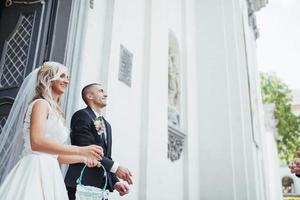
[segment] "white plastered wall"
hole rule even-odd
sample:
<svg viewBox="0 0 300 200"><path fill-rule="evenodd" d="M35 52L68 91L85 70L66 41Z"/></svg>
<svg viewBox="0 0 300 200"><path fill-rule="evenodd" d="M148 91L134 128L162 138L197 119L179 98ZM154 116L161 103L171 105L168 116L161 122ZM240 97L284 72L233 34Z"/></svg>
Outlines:
<svg viewBox="0 0 300 200"><path fill-rule="evenodd" d="M227 1L223 0L143 0L133 0L129 3L121 0L107 1L94 1L94 8L86 11L82 52L76 87L81 88L89 82L102 82L108 93L108 104L105 114L113 129L113 158L134 172L134 184L129 194L121 199L165 200L172 199L207 199L211 200L218 199L263 199L262 177L257 168L257 151L253 137L250 110L249 93L247 60L245 54L245 42L242 17L248 17L238 0ZM185 127L187 136L182 157L179 161L172 163L167 159L168 129L167 124L168 88L168 29L172 29L178 37L181 46L185 80L186 96L185 106L187 110ZM126 47L133 55L131 88L118 80L120 44ZM78 93L73 109L81 108L83 104ZM116 191L110 198L119 199ZM111 20L111 27L108 26L107 17ZM246 29L247 34L251 35L251 29ZM248 41L255 40L249 36ZM251 51L256 47L250 46ZM251 56L247 59L255 59Z"/></svg>

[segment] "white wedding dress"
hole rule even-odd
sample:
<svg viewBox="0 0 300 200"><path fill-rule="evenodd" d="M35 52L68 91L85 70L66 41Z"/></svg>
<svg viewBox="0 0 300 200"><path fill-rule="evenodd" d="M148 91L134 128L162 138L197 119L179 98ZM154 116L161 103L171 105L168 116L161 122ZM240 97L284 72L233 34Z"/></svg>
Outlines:
<svg viewBox="0 0 300 200"><path fill-rule="evenodd" d="M37 99L29 105L25 116L23 129L24 147L21 159L19 161L10 172L0 187L0 199L3 200L68 200L68 197L63 178L56 155L31 150L29 128L32 108ZM51 109L49 104L49 108L50 108L45 130L44 136L59 143L64 143L67 141L69 132L65 126L63 120L56 115L55 111ZM44 101L43 99L38 101Z"/></svg>

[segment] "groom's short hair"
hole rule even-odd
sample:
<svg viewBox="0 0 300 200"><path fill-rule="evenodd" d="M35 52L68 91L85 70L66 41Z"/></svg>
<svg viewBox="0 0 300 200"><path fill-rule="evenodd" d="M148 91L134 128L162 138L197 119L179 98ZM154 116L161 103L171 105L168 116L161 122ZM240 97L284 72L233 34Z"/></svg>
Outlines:
<svg viewBox="0 0 300 200"><path fill-rule="evenodd" d="M83 100L86 104L88 104L86 96L89 90L89 88L90 88L95 85L97 85L101 86L101 84L97 83L93 83L89 84L83 87L83 88L81 92L81 96Z"/></svg>

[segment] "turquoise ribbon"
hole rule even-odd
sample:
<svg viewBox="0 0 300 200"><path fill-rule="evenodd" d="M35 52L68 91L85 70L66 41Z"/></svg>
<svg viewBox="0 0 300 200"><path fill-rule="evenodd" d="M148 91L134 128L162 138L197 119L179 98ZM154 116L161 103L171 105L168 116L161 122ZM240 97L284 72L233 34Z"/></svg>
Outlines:
<svg viewBox="0 0 300 200"><path fill-rule="evenodd" d="M86 164L81 171L80 177L78 178L76 182L78 183L76 184L82 185L82 184L81 181L82 183L82 179L83 173L84 171L87 166ZM104 169L103 165L101 165L99 166L103 169L105 178L105 184L102 190L105 191L107 186L107 174L105 168Z"/></svg>

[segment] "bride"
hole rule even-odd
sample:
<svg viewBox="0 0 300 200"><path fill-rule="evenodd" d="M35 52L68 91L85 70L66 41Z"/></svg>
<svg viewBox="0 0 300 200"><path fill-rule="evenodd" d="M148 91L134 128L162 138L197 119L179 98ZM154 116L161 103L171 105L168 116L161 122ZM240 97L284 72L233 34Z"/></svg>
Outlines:
<svg viewBox="0 0 300 200"><path fill-rule="evenodd" d="M2 182L0 188L0 200L69 200L61 171L59 167L59 163L69 164L78 163L84 163L93 168L102 159L103 151L101 147L96 145L92 145L84 147L74 146L65 144L69 136L69 132L65 126L65 122L64 115L60 107L60 99L66 88L69 82L66 67L59 63L53 62L45 62L43 65L29 74L24 81L20 89L5 125L0 136L0 182Z"/></svg>

